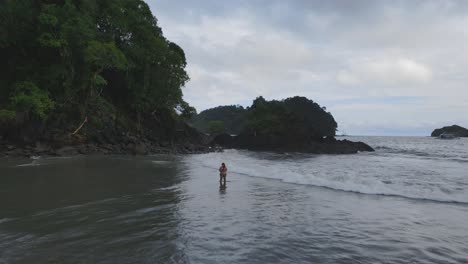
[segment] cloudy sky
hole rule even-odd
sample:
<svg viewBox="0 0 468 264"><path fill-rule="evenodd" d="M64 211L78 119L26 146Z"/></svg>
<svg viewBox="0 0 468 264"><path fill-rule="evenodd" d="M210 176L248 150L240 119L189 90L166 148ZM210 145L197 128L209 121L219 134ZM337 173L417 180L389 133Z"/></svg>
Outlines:
<svg viewBox="0 0 468 264"><path fill-rule="evenodd" d="M371 0L366 1L274 0L238 0L234 1L210 0L147 0L166 37L177 43L185 50L188 61L188 70L191 80L184 89L184 98L199 111L216 106L236 104L249 106L254 98L261 95L268 99L281 99L296 95L306 96L324 106L333 114L339 125L339 130L351 135L427 135L436 127L457 124L468 127L468 1L430 0L385 1Z"/></svg>

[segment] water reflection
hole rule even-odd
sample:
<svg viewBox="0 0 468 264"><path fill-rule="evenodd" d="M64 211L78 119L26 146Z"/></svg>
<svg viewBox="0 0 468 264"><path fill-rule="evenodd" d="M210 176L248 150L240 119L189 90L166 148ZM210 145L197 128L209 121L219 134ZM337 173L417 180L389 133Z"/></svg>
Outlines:
<svg viewBox="0 0 468 264"><path fill-rule="evenodd" d="M227 193L226 192L227 186L225 182L224 183L220 183L219 189L219 193L223 195Z"/></svg>
<svg viewBox="0 0 468 264"><path fill-rule="evenodd" d="M177 245L179 219L175 213L175 209L181 198L179 183L185 180L183 170L174 159L170 167L152 163L153 158L79 157L67 160L49 161L49 165L30 167L1 167L0 185L3 190L0 194L0 219L8 219L0 222L0 245L1 259L7 263L61 263L72 262L95 263L143 263L151 260L163 262L183 259L184 252Z"/></svg>
<svg viewBox="0 0 468 264"><path fill-rule="evenodd" d="M176 159L163 162L152 157L141 158L125 157L78 158L66 161L52 161L46 165L23 167L0 166L0 263L312 263L381 263L384 257L385 263L464 263L468 261L466 238L468 234L465 227L468 220L467 206L411 200L392 196L365 195L297 184L288 184L280 181L231 173L229 195L225 184L218 185L217 169L200 164L198 156L186 156L180 161Z"/></svg>

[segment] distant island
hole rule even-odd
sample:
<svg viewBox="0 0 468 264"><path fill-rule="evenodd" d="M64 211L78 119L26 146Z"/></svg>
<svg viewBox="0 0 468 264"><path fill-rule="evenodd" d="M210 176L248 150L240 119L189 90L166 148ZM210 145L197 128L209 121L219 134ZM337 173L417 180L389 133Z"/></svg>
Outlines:
<svg viewBox="0 0 468 264"><path fill-rule="evenodd" d="M374 151L371 147L361 142L354 142L347 140L335 140L337 124L331 113L326 111L326 107L322 107L314 101L304 97L296 96L279 101L277 100L268 101L261 97L256 98L251 106L246 108L238 106L221 106L203 111L198 115L194 116L191 122L197 129L215 135L212 144L230 148L236 148L254 150L290 151L329 154L343 154L356 153L360 151Z"/></svg>
<svg viewBox="0 0 468 264"><path fill-rule="evenodd" d="M451 126L447 126L437 129L434 130L431 134L432 137L438 137L442 135L443 134L449 134L458 137L468 137L468 129L465 128L457 125L453 125Z"/></svg>

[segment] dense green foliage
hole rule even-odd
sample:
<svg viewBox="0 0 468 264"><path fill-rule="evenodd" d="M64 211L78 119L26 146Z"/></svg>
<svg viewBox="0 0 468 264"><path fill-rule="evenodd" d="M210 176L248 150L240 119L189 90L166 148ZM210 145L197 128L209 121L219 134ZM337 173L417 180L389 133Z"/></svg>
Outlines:
<svg viewBox="0 0 468 264"><path fill-rule="evenodd" d="M11 97L9 99L11 105L18 111L35 114L40 118L45 118L47 112L53 108L54 102L50 99L45 91L38 88L34 83L30 82L20 82L22 83L17 83Z"/></svg>
<svg viewBox="0 0 468 264"><path fill-rule="evenodd" d="M197 115L192 118L191 123L194 127L203 132L212 134L213 133L225 132L231 134L239 134L243 130L245 123L245 116L247 112L245 108L241 106L237 105L231 105L229 106L220 106L206 110L201 112Z"/></svg>
<svg viewBox="0 0 468 264"><path fill-rule="evenodd" d="M297 96L280 101L275 100L267 101L262 97L255 99L252 106L248 110L247 119L246 132L257 135L273 135L281 137L285 137L309 139L315 139L325 137L334 137L337 128L337 124L332 115L319 105L311 100L304 97Z"/></svg>
<svg viewBox="0 0 468 264"><path fill-rule="evenodd" d="M129 119L138 123L143 115L156 116L162 113L178 116L190 117L196 111L183 101L181 88L190 79L185 71L186 59L183 50L178 46L165 38L147 4L141 0L7 0L0 2L0 56L2 60L0 72L0 117L2 122L15 119L18 123L59 118L80 120L89 115L94 115L95 106L108 109L104 104L110 104L120 113L125 113Z"/></svg>
<svg viewBox="0 0 468 264"><path fill-rule="evenodd" d="M282 137L296 137L309 139L335 136L337 125L332 115L325 108L306 98L297 96L280 101L274 100L268 101L261 97L256 98L253 102L252 106L245 108L241 106L221 106L203 111L192 119L193 126L202 131L209 133L218 133L222 132L222 125L224 125L224 132L232 134L248 133L258 135L272 135Z"/></svg>
<svg viewBox="0 0 468 264"><path fill-rule="evenodd" d="M220 121L211 121L208 123L209 129L209 133L212 134L216 134L225 133L225 129L224 122Z"/></svg>

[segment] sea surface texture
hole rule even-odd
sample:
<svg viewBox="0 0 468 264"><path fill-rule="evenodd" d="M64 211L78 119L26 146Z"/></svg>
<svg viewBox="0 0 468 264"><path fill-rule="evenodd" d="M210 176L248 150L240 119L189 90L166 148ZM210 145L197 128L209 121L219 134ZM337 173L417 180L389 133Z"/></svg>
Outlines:
<svg viewBox="0 0 468 264"><path fill-rule="evenodd" d="M349 137L350 140L363 141L375 148L376 152L351 155L318 155L295 153L280 153L227 150L223 152L184 156L81 156L65 158L34 157L28 160L0 159L0 264L13 263L468 263L468 139L442 140L425 137ZM227 186L220 188L217 170L222 161L228 166Z"/></svg>

